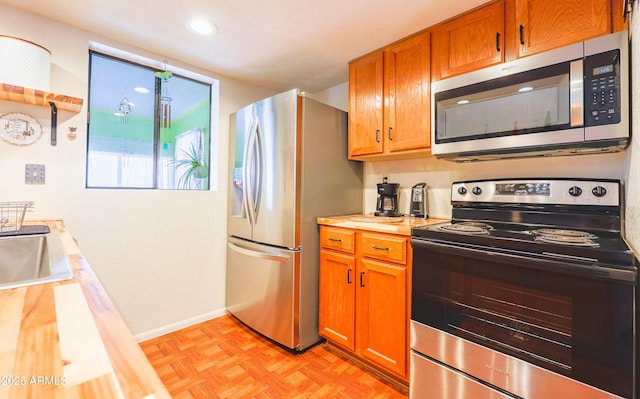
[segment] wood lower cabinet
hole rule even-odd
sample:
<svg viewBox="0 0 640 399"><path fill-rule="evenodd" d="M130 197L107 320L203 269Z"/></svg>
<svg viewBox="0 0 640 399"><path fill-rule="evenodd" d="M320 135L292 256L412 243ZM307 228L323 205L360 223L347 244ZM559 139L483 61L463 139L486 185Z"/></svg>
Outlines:
<svg viewBox="0 0 640 399"><path fill-rule="evenodd" d="M355 285L353 281L356 270L355 256L322 249L320 253L320 269L319 300L320 304L319 325L320 335L337 344L351 351L355 351Z"/></svg>
<svg viewBox="0 0 640 399"><path fill-rule="evenodd" d="M402 383L408 383L409 322L410 274L411 253L409 237L325 226L320 226L320 299L319 326L320 334L333 344ZM348 243L351 234L355 243L353 251ZM335 246L340 242L344 242L345 246Z"/></svg>
<svg viewBox="0 0 640 399"><path fill-rule="evenodd" d="M413 157L428 154L430 144L430 32L423 32L353 61L349 65L349 159L376 160Z"/></svg>
<svg viewBox="0 0 640 399"><path fill-rule="evenodd" d="M612 32L612 0L510 0L515 2L515 32L517 40L517 57L522 57L549 50L591 38L607 34Z"/></svg>
<svg viewBox="0 0 640 399"><path fill-rule="evenodd" d="M362 258L359 264L359 277L357 293L356 327L358 352L368 360L403 377L406 375L407 345L406 339L407 331L406 323L408 318L406 289L407 285L407 271L405 265L394 265Z"/></svg>

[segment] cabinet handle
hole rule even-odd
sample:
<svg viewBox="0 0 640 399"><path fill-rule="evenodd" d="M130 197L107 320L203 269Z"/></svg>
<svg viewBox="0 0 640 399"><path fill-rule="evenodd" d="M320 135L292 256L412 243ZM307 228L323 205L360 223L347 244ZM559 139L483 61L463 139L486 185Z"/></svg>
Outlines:
<svg viewBox="0 0 640 399"><path fill-rule="evenodd" d="M523 45L525 44L524 39L524 26L522 25L520 25L519 28L520 44Z"/></svg>
<svg viewBox="0 0 640 399"><path fill-rule="evenodd" d="M501 51L500 46L500 34L498 31L496 34L496 49L499 53Z"/></svg>
<svg viewBox="0 0 640 399"><path fill-rule="evenodd" d="M392 127L389 127L388 130L388 138L389 140L393 140L392 135Z"/></svg>
<svg viewBox="0 0 640 399"><path fill-rule="evenodd" d="M342 242L342 239L335 238L331 237L329 237L328 240L334 242Z"/></svg>
<svg viewBox="0 0 640 399"><path fill-rule="evenodd" d="M376 142L380 143L378 142L380 142L379 135L380 131L378 128L376 131Z"/></svg>
<svg viewBox="0 0 640 399"><path fill-rule="evenodd" d="M390 249L387 247L382 247L375 245L373 245L372 248L376 250L380 250L387 251Z"/></svg>
<svg viewBox="0 0 640 399"><path fill-rule="evenodd" d="M365 273L366 272L361 272L360 275L360 287L365 287L363 281L363 277Z"/></svg>
<svg viewBox="0 0 640 399"><path fill-rule="evenodd" d="M350 284L352 283L351 278L351 270L353 269L348 269L347 272L347 283Z"/></svg>

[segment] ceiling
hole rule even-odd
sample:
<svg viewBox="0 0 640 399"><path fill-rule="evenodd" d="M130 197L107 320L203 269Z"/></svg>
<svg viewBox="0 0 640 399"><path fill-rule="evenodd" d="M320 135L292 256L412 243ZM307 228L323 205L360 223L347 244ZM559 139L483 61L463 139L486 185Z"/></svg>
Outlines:
<svg viewBox="0 0 640 399"><path fill-rule="evenodd" d="M353 59L484 3L489 0L223 0L28 0L0 0L4 4L36 14L156 53L170 64L178 61L278 91L283 91L296 87L311 94L348 81L347 63ZM216 25L218 34L207 36L197 35L186 29L186 21L192 18L203 18Z"/></svg>

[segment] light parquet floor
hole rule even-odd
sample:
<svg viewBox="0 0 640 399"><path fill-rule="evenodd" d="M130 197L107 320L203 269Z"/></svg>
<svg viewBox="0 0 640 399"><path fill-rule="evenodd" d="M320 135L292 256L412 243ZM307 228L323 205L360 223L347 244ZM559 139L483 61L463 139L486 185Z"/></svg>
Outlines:
<svg viewBox="0 0 640 399"><path fill-rule="evenodd" d="M226 315L170 334L141 343L142 348L174 399L195 399L218 398L241 399L249 398L268 399L336 398L341 399L403 399L409 396L387 382L378 378L359 365L328 350L322 343L298 355L289 352L256 333L230 315Z"/></svg>

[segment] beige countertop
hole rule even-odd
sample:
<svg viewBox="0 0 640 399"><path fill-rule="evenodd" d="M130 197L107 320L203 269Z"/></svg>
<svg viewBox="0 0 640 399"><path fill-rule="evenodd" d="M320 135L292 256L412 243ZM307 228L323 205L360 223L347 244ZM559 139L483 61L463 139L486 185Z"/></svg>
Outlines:
<svg viewBox="0 0 640 399"><path fill-rule="evenodd" d="M418 219L405 216L397 218L378 217L371 215L360 215L333 216L317 218L317 224L323 225L386 233L410 236L412 227L446 222L450 219L436 218Z"/></svg>
<svg viewBox="0 0 640 399"><path fill-rule="evenodd" d="M170 398L169 394L79 249L61 220L37 221L48 226L51 230L61 234L65 250L75 275L69 280L10 289L0 291L0 381L0 399L43 398L67 399L72 398L133 398L137 399Z"/></svg>

